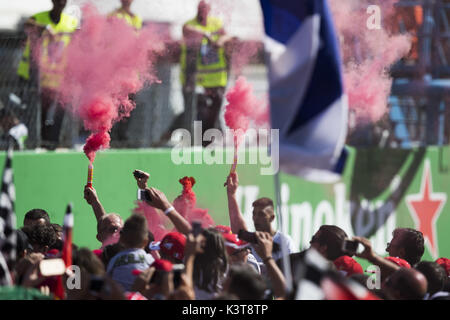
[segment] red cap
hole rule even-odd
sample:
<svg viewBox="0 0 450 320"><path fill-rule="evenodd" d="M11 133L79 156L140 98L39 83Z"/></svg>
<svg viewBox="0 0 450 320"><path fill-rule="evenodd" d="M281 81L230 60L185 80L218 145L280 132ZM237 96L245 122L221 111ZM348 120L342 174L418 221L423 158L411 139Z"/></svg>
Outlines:
<svg viewBox="0 0 450 320"><path fill-rule="evenodd" d="M172 271L173 267L173 265L170 261L162 259L156 259L151 266L155 268L155 270L164 271L164 272L168 272Z"/></svg>
<svg viewBox="0 0 450 320"><path fill-rule="evenodd" d="M232 232L231 228L229 226L221 225L217 225L216 227L215 225L215 229L223 234L231 234Z"/></svg>
<svg viewBox="0 0 450 320"><path fill-rule="evenodd" d="M103 250L101 249L96 249L92 251L101 261L102 258L102 254Z"/></svg>
<svg viewBox="0 0 450 320"><path fill-rule="evenodd" d="M138 292L126 292L125 295L126 299L129 300L149 300L143 296L143 295Z"/></svg>
<svg viewBox="0 0 450 320"><path fill-rule="evenodd" d="M334 260L334 264L339 271L344 271L346 276L350 276L354 274L363 274L363 269L361 265L355 260L349 256L344 255Z"/></svg>
<svg viewBox="0 0 450 320"><path fill-rule="evenodd" d="M47 257L53 258L61 256L60 255L60 251L57 249L51 249L47 251L46 256Z"/></svg>
<svg viewBox="0 0 450 320"><path fill-rule="evenodd" d="M406 260L396 257L386 257L385 259L390 261L396 264L401 267L407 268L411 268L411 266Z"/></svg>
<svg viewBox="0 0 450 320"><path fill-rule="evenodd" d="M448 277L450 277L450 259L442 257L438 259L437 258L436 263L437 263L443 267L446 271Z"/></svg>
<svg viewBox="0 0 450 320"><path fill-rule="evenodd" d="M178 232L170 232L164 236L160 243L160 252L164 254L172 257L179 260L183 260L184 256L184 252L186 241L186 239L184 235Z"/></svg>
<svg viewBox="0 0 450 320"><path fill-rule="evenodd" d="M237 250L243 249L249 246L250 245L246 242L242 240L238 239L237 235L236 234L228 233L224 233L226 234L222 234L225 240L225 245L227 248L228 253L230 254Z"/></svg>

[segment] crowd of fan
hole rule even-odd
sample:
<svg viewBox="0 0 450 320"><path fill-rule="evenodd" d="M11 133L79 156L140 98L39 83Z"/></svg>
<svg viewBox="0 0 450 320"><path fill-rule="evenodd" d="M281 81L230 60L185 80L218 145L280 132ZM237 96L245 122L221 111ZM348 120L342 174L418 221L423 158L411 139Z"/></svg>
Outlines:
<svg viewBox="0 0 450 320"><path fill-rule="evenodd" d="M112 299L149 300L250 300L295 299L299 297L298 290L302 290L298 284L305 272L299 266L306 265L305 258L312 251L321 254L316 256L326 262L328 274L333 274L332 278L344 280L365 288L374 299L397 300L448 300L450 296L450 260L443 258L433 261L421 261L424 251L424 239L421 232L408 228L399 228L394 231L392 241L386 245L389 257L384 258L374 252L368 239L360 237L352 237L364 250L353 253L346 252L343 243L349 238L341 227L323 224L310 240L310 248L300 252L294 252L291 238L271 226L275 216L273 202L267 198L258 199L253 204L253 221L256 232L246 234L254 237L249 243L236 236L248 229L236 201L235 195L238 184L238 175L232 172L226 181L230 226L219 225L206 228L193 228L184 216L177 211L160 190L147 187L148 174L140 170L140 177L136 176L138 187L146 191L148 196L147 203L165 214L177 229L168 233L157 243L148 228L145 216L141 214L133 214L124 223L119 214L105 212L94 188L85 187L84 197L95 213L97 224L97 240L103 244L100 249L79 248L73 243L72 264L78 267L79 274L69 270L62 274L66 300ZM47 211L34 208L25 214L22 228L17 230L17 257L15 265L10 267L14 282L14 287L0 286L0 299L52 299L57 283L58 276L43 276L39 266L43 260L60 257L63 246L63 228L51 222ZM378 267L381 273L380 287L368 288L368 282L372 276L368 270L364 271L352 254ZM289 254L291 277L283 273L283 247ZM303 291L301 297L314 298ZM325 294L322 299L331 299Z"/></svg>

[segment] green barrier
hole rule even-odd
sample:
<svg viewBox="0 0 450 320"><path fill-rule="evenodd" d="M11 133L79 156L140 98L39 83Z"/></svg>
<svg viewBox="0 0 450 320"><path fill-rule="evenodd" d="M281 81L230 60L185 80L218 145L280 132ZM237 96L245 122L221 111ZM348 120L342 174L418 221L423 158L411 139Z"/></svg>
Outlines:
<svg viewBox="0 0 450 320"><path fill-rule="evenodd" d="M426 239L426 251L423 259L435 259L442 256L450 257L450 241L447 230L450 225L450 215L447 202L450 179L448 160L450 149L446 147L441 149L435 148L406 150L351 149L342 180L334 184L318 184L305 181L299 178L281 174L282 211L284 218L284 232L290 234L299 250L308 247L312 236L322 224L337 224L350 235L360 235L370 238L376 253L385 254L386 243L391 240L393 230L397 227L412 227L422 231ZM223 185L230 169L230 164L205 164L177 165L172 162L170 149L142 149L138 150L111 150L99 152L94 163L94 186L106 211L119 213L125 220L136 206L137 187L132 173L135 168L151 173L149 185L154 186L164 192L171 201L181 193L182 187L178 180L185 176L194 176L197 182L194 187L197 198L197 207L209 209L209 213L216 223L229 225L226 191ZM96 221L92 211L83 198L83 191L87 176L88 161L83 153L70 151L65 153L49 152L44 153L26 152L14 152L13 164L16 198L15 209L19 228L23 223L24 213L33 208L44 208L49 212L52 222L62 224L65 207L69 201L73 203L75 216L74 241L78 246L85 246L94 249L101 245L96 239ZM267 196L274 199L274 177L260 174L261 165L239 164L238 169L240 184L237 194L238 201L248 226L253 229L251 203L259 197ZM3 169L5 153L0 153L0 165Z"/></svg>

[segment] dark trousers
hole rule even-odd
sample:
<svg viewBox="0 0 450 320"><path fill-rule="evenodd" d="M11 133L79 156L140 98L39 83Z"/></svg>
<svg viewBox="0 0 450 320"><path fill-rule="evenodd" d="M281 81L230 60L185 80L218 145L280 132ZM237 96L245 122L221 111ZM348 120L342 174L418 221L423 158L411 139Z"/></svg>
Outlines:
<svg viewBox="0 0 450 320"><path fill-rule="evenodd" d="M60 141L60 137L63 119L64 119L65 111L62 105L58 102L58 98L55 92L51 91L52 90L43 89L41 93L41 145L52 149L58 147Z"/></svg>

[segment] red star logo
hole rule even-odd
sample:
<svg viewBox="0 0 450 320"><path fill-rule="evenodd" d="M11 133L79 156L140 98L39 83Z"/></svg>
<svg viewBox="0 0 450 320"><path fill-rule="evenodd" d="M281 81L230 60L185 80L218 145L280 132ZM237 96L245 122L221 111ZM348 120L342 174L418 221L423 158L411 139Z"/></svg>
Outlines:
<svg viewBox="0 0 450 320"><path fill-rule="evenodd" d="M425 161L421 184L420 193L406 196L406 200L407 206L415 223L415 228L423 233L426 244L434 260L438 257L438 249L436 225L437 220L447 199L447 195L444 193L433 193L432 178L430 167L430 162L427 158Z"/></svg>

